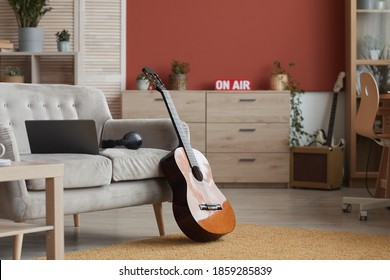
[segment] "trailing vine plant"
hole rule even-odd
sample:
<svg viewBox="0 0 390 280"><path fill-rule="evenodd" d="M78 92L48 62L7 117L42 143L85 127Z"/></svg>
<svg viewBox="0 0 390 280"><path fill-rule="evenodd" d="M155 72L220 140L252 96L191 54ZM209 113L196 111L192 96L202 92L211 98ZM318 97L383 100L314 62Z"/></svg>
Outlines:
<svg viewBox="0 0 390 280"><path fill-rule="evenodd" d="M291 109L290 118L290 146L301 146L305 140L313 136L304 130L303 120L304 122L303 114L301 108L302 100L301 102L301 97L305 92L300 86L299 82L295 79L293 75L283 67L279 61L274 61L274 68L272 73L285 74L288 76L288 81L285 85L285 89L290 91L290 105ZM295 62L289 63L289 67L295 67Z"/></svg>

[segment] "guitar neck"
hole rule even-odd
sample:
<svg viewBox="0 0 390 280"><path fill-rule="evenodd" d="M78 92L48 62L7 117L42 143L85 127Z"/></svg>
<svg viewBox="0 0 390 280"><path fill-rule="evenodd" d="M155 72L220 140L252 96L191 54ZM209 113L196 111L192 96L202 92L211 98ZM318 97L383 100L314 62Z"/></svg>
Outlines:
<svg viewBox="0 0 390 280"><path fill-rule="evenodd" d="M168 90L164 89L158 91L162 94L162 96L172 122L179 140L179 146L184 148L182 149L184 149L191 166L192 167L197 166L197 162L191 146L187 136L187 131L183 129L182 121L181 121L174 104L172 99Z"/></svg>
<svg viewBox="0 0 390 280"><path fill-rule="evenodd" d="M333 132L334 128L335 119L337 104L338 97L338 93L336 92L334 92L332 104L332 107L329 122L327 136L326 142L326 146L330 147L332 143Z"/></svg>

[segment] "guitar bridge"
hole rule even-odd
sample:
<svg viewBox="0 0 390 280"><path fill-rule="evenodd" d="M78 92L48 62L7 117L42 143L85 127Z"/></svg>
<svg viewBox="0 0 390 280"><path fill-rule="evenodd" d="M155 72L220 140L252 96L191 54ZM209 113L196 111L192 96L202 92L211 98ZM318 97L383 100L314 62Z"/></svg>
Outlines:
<svg viewBox="0 0 390 280"><path fill-rule="evenodd" d="M221 204L199 204L199 206L200 210L213 211L222 210L222 208Z"/></svg>

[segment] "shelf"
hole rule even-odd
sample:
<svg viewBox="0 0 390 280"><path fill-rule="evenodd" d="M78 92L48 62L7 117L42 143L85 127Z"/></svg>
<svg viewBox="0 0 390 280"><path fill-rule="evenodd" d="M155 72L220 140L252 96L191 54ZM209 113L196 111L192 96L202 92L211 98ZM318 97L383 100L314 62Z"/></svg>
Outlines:
<svg viewBox="0 0 390 280"><path fill-rule="evenodd" d="M0 52L0 56L74 56L78 53L74 52L21 52L15 51L13 52Z"/></svg>
<svg viewBox="0 0 390 280"><path fill-rule="evenodd" d="M357 95L360 91L359 74L363 71L369 71L374 72L380 93L380 100L382 104L389 103L390 99L390 70L390 45L386 44L390 41L390 29L386 28L390 23L390 7L387 0L383 9L374 4L370 6L363 6L363 4L368 4L368 1L362 2L355 0L345 0L346 24L346 79L345 89L346 97L346 149L347 151L346 174L350 187L358 186L362 188L365 184L365 179L367 167L369 172L368 177L370 181L375 183L375 177L376 177L382 152L382 147L376 144L369 145L374 142L365 137L358 135L355 129L356 121L356 114L361 98ZM378 115L379 128L387 131L389 127L390 123L387 116L388 108L381 110L382 115ZM379 50L379 54L372 51ZM384 58L382 59L371 59L373 58Z"/></svg>
<svg viewBox="0 0 390 280"><path fill-rule="evenodd" d="M46 226L38 225L23 223L16 223L12 221L4 220L0 220L0 239L1 237L5 237L14 236L20 234L25 234L53 230L54 226Z"/></svg>
<svg viewBox="0 0 390 280"><path fill-rule="evenodd" d="M390 64L390 60L385 60L381 59L375 60L359 59L356 60L356 65L388 65Z"/></svg>
<svg viewBox="0 0 390 280"><path fill-rule="evenodd" d="M390 14L390 9L357 9L357 13L372 14Z"/></svg>
<svg viewBox="0 0 390 280"><path fill-rule="evenodd" d="M0 76L4 74L5 67L12 66L20 68L24 74L25 82L28 83L63 84L78 85L77 75L78 53L76 52L60 52L56 51L48 52L14 52L4 52L0 53Z"/></svg>

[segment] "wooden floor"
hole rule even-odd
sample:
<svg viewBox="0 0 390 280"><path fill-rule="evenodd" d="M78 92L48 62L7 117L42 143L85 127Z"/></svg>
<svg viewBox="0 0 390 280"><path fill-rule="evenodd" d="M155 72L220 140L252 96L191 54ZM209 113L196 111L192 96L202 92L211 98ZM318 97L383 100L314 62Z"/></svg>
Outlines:
<svg viewBox="0 0 390 280"><path fill-rule="evenodd" d="M246 223L329 230L359 232L373 234L381 234L390 235L390 212L387 208L368 211L368 221L359 221L358 216L358 206L354 205L351 213L343 213L341 209L341 200L343 196L355 196L368 197L366 189L355 189L343 188L339 190L317 190L286 188L271 189L267 188L256 189L252 188L223 188L222 190L231 203L235 211L238 223ZM81 214L81 228L74 228L71 216L65 218L65 252L74 251L123 242L158 236L158 232L152 208L150 205L123 209ZM45 233L37 233L25 235L23 244L22 259L29 259L45 256ZM163 208L167 234L179 231L172 214L170 204L166 203ZM12 238L1 238L0 243L0 260L12 259ZM33 223L43 223L42 219Z"/></svg>

